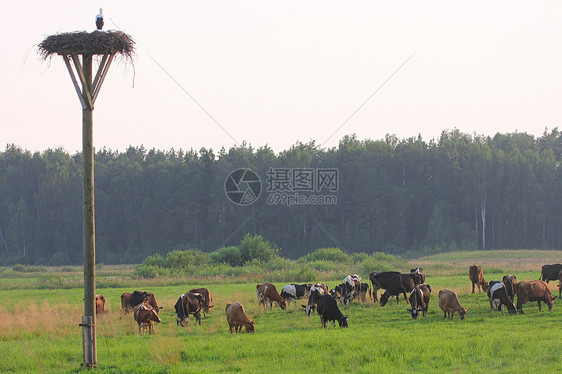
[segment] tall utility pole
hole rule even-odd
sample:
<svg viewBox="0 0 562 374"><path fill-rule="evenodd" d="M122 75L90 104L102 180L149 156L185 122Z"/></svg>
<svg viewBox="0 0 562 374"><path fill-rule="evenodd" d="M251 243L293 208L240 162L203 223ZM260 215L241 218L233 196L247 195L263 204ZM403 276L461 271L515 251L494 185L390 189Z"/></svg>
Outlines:
<svg viewBox="0 0 562 374"><path fill-rule="evenodd" d="M116 53L131 57L134 42L127 34L120 32L83 32L59 34L48 37L38 46L45 59L54 54L62 56L81 104L83 112L83 146L82 150L83 162L83 243L84 278L84 315L80 324L82 328L83 342L83 366L90 367L97 367L96 316L96 309L95 296L96 292L95 275L95 215L94 180L93 118L92 114L95 102L112 61ZM93 56L101 56L98 69L94 79L92 75Z"/></svg>

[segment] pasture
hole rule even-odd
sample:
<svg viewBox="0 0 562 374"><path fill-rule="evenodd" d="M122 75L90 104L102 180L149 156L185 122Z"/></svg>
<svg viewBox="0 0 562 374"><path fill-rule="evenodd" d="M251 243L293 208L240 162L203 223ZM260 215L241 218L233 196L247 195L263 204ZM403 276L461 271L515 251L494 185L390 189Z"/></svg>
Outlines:
<svg viewBox="0 0 562 374"><path fill-rule="evenodd" d="M424 372L562 372L561 350L562 302L557 298L552 312L545 305L539 313L536 301L524 304L525 315L491 314L486 293L471 293L467 264L478 263L482 266L486 280L499 279L507 273L516 274L518 281L539 279L541 264L562 262L562 251L488 251L443 254L410 261L411 266L422 265L426 272L426 283L433 287L428 316L413 321L406 310L408 305L402 297L398 306L392 298L384 308L370 301L339 306L349 318L349 329L322 328L317 313L307 318L300 306L306 299L282 312L277 306L271 312L258 309L255 290L256 282L243 279L176 279L137 280L129 277L130 268L106 266L98 274L98 292L107 297L106 313L97 319L98 373L210 373L233 372L255 373L350 372L358 373L419 371ZM0 373L50 373L79 372L82 359L81 317L83 289L71 286L79 275L77 268L65 272L44 274L24 273L17 276L0 271ZM155 335L140 336L132 315L120 314L120 294L138 289L153 292L163 310L159 313L163 323L155 324ZM194 287L206 287L212 292L214 308L200 326L196 326L192 317L187 328L177 328L173 307L179 295ZM230 334L223 307L231 301L242 302L250 318L256 320L256 333ZM444 320L437 299L438 290L448 287L457 293L461 304L468 309L466 320ZM334 287L342 279L311 279ZM50 287L41 289L41 282L60 282L62 288ZM549 284L553 295L558 295L558 281ZM286 282L274 282L278 289L293 281L287 278ZM369 274L360 274L365 283Z"/></svg>

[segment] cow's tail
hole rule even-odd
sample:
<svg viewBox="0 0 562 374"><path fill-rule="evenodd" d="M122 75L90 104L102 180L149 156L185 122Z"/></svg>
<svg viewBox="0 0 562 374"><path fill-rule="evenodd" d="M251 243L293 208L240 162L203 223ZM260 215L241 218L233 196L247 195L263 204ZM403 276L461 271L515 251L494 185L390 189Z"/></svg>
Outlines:
<svg viewBox="0 0 562 374"><path fill-rule="evenodd" d="M370 286L369 290L368 293L369 291L369 296L372 301L374 301L373 296L372 290L374 289L374 284L371 278L369 280Z"/></svg>

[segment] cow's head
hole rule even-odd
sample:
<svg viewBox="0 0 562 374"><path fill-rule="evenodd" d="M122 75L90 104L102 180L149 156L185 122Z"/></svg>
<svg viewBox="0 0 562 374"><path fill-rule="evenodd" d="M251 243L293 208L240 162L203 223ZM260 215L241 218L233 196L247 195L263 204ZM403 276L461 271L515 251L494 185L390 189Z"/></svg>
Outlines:
<svg viewBox="0 0 562 374"><path fill-rule="evenodd" d="M253 320L249 320L251 321L244 322L244 325L247 333L254 333L255 331L255 321Z"/></svg>
<svg viewBox="0 0 562 374"><path fill-rule="evenodd" d="M463 308L462 306L459 311L459 316L461 320L464 320L466 315L466 311L467 313L468 308Z"/></svg>
<svg viewBox="0 0 562 374"><path fill-rule="evenodd" d="M287 304L285 299L281 299L278 303L279 307L283 310L286 310L287 306Z"/></svg>
<svg viewBox="0 0 562 374"><path fill-rule="evenodd" d="M309 317L311 313L315 310L316 310L316 305L314 304L312 305L302 305L302 309L303 308L305 309L305 313L307 317Z"/></svg>
<svg viewBox="0 0 562 374"><path fill-rule="evenodd" d="M389 298L388 294L386 292L382 294L380 298L380 304L381 306L385 306Z"/></svg>
<svg viewBox="0 0 562 374"><path fill-rule="evenodd" d="M344 316L338 320L338 323L340 328L344 328L348 327L348 317L346 316Z"/></svg>
<svg viewBox="0 0 562 374"><path fill-rule="evenodd" d="M489 286L489 283L484 280L481 283L482 290L485 292L486 292Z"/></svg>

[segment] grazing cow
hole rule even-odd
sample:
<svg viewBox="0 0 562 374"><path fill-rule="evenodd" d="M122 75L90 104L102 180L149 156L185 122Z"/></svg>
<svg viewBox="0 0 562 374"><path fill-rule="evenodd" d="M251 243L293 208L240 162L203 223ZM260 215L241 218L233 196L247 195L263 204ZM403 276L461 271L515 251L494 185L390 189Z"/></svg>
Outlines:
<svg viewBox="0 0 562 374"><path fill-rule="evenodd" d="M272 305L275 301L283 311L287 308L286 300L281 297L277 291L275 286L270 283L257 284L256 289L257 297L260 308L263 303L264 309L267 310L267 303L269 303L270 309L272 311Z"/></svg>
<svg viewBox="0 0 562 374"><path fill-rule="evenodd" d="M505 286L506 290L506 293L509 299L512 303L514 302L515 288L514 288L516 281L516 276L512 275L505 275L503 278L503 282ZM489 284L488 287L491 287L491 284Z"/></svg>
<svg viewBox="0 0 562 374"><path fill-rule="evenodd" d="M516 314L516 310L511 299L509 298L507 285L503 282L497 280L493 280L495 281L490 281L487 293L490 302L491 314L495 310L501 308L502 314L505 314L504 309L504 304L510 313Z"/></svg>
<svg viewBox="0 0 562 374"><path fill-rule="evenodd" d="M353 275L349 275L344 278L342 285L340 285L341 289L340 297L340 301L344 304L351 303L355 297L359 294L361 286L361 277L355 274Z"/></svg>
<svg viewBox="0 0 562 374"><path fill-rule="evenodd" d="M444 312L444 319L449 315L451 320L453 319L455 312L458 312L461 320L465 319L466 312L469 308L463 308L460 304L457 297L456 293L449 289L439 290L439 305L440 309Z"/></svg>
<svg viewBox="0 0 562 374"><path fill-rule="evenodd" d="M187 292L191 293L195 293L200 294L203 298L203 303L201 307L202 313L203 311L204 318L206 318L206 316L214 305L210 305L212 304L212 298L211 294L209 290L205 288L198 288L196 289L192 289Z"/></svg>
<svg viewBox="0 0 562 374"><path fill-rule="evenodd" d="M134 307L134 319L138 323L139 329L139 334L143 335L147 327L151 336L154 332L153 322L161 323L161 320L157 312L151 305L146 302L144 302Z"/></svg>
<svg viewBox="0 0 562 374"><path fill-rule="evenodd" d="M187 326L189 314L193 314L196 319L196 325L198 322L201 326L201 313L202 307L204 303L204 298L201 294L188 292L188 293L181 295L178 299L174 307L176 312L176 319L177 325L181 325L183 327Z"/></svg>
<svg viewBox="0 0 562 374"><path fill-rule="evenodd" d="M316 309L317 302L321 295L329 295L329 291L327 286L323 284L318 282L318 283L311 287L307 306L301 306L305 308L306 316L310 316L312 310Z"/></svg>
<svg viewBox="0 0 562 374"><path fill-rule="evenodd" d="M231 304L227 304L225 310L228 324L229 324L231 335L233 332L233 326L236 333L241 332L242 326L244 326L247 333L253 333L255 330L255 321L249 319L245 313L244 307L238 302L235 302Z"/></svg>
<svg viewBox="0 0 562 374"><path fill-rule="evenodd" d="M123 293L121 296L122 313L123 311L126 315L130 311L132 311L136 306L145 301L146 301L156 310L157 314L164 307L159 307L156 301L154 294L147 292L135 291L132 293Z"/></svg>
<svg viewBox="0 0 562 374"><path fill-rule="evenodd" d="M412 319L417 319L417 318L421 309L423 316L427 315L429 300L430 302L431 289L430 285L424 284L420 284L413 289L410 293L410 301L411 309L407 310L411 312Z"/></svg>
<svg viewBox="0 0 562 374"><path fill-rule="evenodd" d="M556 263L558 264L544 265L542 267L541 276L538 280L546 281L548 284L550 280L559 280L559 275L562 270L562 264Z"/></svg>
<svg viewBox="0 0 562 374"><path fill-rule="evenodd" d="M483 272L482 268L478 265L472 265L469 269L469 277L472 283L472 293L475 293L475 285L479 286L478 287L478 290L482 289L485 293L488 287L488 283L484 280Z"/></svg>
<svg viewBox="0 0 562 374"><path fill-rule="evenodd" d="M393 276L401 274L395 271L391 271L389 272L374 272L369 274L372 289L371 292L371 297L374 301L378 301L378 297L377 293L379 289L386 289L389 281Z"/></svg>
<svg viewBox="0 0 562 374"><path fill-rule="evenodd" d="M423 269L424 268L412 268L414 269L410 269L410 273L414 273L419 275L420 277L420 284L426 283L425 282L425 273Z"/></svg>
<svg viewBox="0 0 562 374"><path fill-rule="evenodd" d="M104 296L99 294L95 296L96 308L96 314L102 314L104 313L105 303L106 301Z"/></svg>
<svg viewBox="0 0 562 374"><path fill-rule="evenodd" d="M360 301L365 302L366 302L367 298L367 294L371 295L370 294L370 287L368 283L361 283L360 288L358 295Z"/></svg>
<svg viewBox="0 0 562 374"><path fill-rule="evenodd" d="M296 306L297 305L296 301L309 296L312 285L310 284L291 284L283 287L280 296L286 300L288 304L292 300Z"/></svg>
<svg viewBox="0 0 562 374"><path fill-rule="evenodd" d="M323 295L318 299L317 306L317 312L320 316L323 329L326 328L329 321L333 321L333 326L335 326L335 321L338 321L340 328L344 327L348 327L348 317L344 316L339 309L337 305L337 301L330 295Z"/></svg>
<svg viewBox="0 0 562 374"><path fill-rule="evenodd" d="M407 300L406 294L411 292L419 282L420 278L419 274L411 273L406 274L402 274L394 275L388 282L385 292L381 295L380 302L380 306L385 306L388 300L392 296L396 296L397 300L397 304L399 304L399 295L402 294L404 295L404 299Z"/></svg>
<svg viewBox="0 0 562 374"><path fill-rule="evenodd" d="M539 280L520 282L515 284L515 291L517 295L517 310L520 314L524 314L522 308L523 304L529 301L537 301L538 303L539 311L541 311L541 301L546 303L551 311L553 304L553 302L556 298L556 296L553 298L551 292L546 282Z"/></svg>
<svg viewBox="0 0 562 374"><path fill-rule="evenodd" d="M559 275L559 286L558 284L559 290L559 299L562 298L562 270L560 270Z"/></svg>

